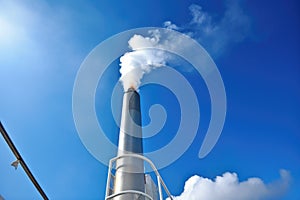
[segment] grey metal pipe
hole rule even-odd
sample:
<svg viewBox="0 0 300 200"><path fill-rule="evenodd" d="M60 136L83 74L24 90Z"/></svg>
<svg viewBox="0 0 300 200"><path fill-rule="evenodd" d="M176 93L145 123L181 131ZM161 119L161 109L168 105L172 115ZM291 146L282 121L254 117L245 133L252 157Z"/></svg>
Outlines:
<svg viewBox="0 0 300 200"><path fill-rule="evenodd" d="M138 93L134 89L130 88L127 92L124 93L123 100L122 112L119 137L118 152L118 156L126 154L143 154L142 134L141 123L140 98ZM141 192L145 191L144 163L144 161L140 159L132 157L126 157L119 159L116 163L116 169L114 185L114 194L121 192L125 190L136 190ZM114 200L144 200L144 197L138 194L124 194L114 198Z"/></svg>

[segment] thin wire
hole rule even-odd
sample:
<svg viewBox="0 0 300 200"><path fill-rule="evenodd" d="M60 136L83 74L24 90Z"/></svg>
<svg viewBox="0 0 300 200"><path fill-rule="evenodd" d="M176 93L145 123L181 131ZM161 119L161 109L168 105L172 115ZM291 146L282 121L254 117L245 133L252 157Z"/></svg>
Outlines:
<svg viewBox="0 0 300 200"><path fill-rule="evenodd" d="M14 154L17 159L20 163L27 175L38 191L43 198L44 200L48 200L48 198L47 196L31 172L20 154L10 138L8 134L4 128L0 120L0 129L1 133L4 138L6 142L9 146L11 150Z"/></svg>

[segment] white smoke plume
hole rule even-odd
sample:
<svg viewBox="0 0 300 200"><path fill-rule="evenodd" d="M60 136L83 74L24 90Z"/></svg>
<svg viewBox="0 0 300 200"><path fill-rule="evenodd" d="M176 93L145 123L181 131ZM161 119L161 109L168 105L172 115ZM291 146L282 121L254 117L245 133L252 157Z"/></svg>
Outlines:
<svg viewBox="0 0 300 200"><path fill-rule="evenodd" d="M239 1L227 0L225 14L217 20L213 17L214 15L204 11L200 5L193 4L189 7L192 18L189 23L179 26L176 25L169 21L164 22L164 27L182 32L196 40L207 49L209 53L216 57L233 45L242 41L251 34L251 22L250 18L241 7ZM140 48L158 48L162 46L167 46L171 49L176 49L176 46L186 45L176 38L161 38L158 30L153 30L150 37L144 37L140 35L134 35L128 42L132 52L125 53L120 59L120 70L121 76L120 80L123 84L125 92L131 87L138 89L143 75L158 67L165 66L168 59L168 54L162 51L156 50L155 49L143 50Z"/></svg>
<svg viewBox="0 0 300 200"><path fill-rule="evenodd" d="M120 59L120 71L121 75L120 80L122 82L125 92L131 87L137 90L139 87L142 79L144 75L148 73L154 69L165 66L171 61L175 60L175 57L169 52L159 49L167 49L171 51L175 52L179 49L190 49L189 45L181 38L169 31L168 34L163 34L160 29L155 29L148 32L149 36L145 37L140 35L135 35L128 41L129 47L133 50L124 54ZM181 70L185 70L185 66L181 66Z"/></svg>
<svg viewBox="0 0 300 200"><path fill-rule="evenodd" d="M121 75L120 80L122 82L125 92L130 88L138 89L140 85L143 75L150 72L152 70L159 67L166 66L166 62L168 59L167 53L161 50L155 49L151 49L159 46L161 41L159 32L155 31L151 31L151 37L144 37L140 35L134 35L129 41L129 47L134 51L125 53L120 59L120 67L121 65L120 71ZM147 49L140 49L142 48L149 48Z"/></svg>
<svg viewBox="0 0 300 200"><path fill-rule="evenodd" d="M285 170L280 170L280 174L281 178L278 180L268 184L264 183L260 178L249 178L248 180L240 182L236 173L225 172L222 176L218 176L213 180L195 175L188 179L185 184L183 193L179 196L173 198L176 200L273 200L280 199L286 193L290 183L291 179L289 172Z"/></svg>

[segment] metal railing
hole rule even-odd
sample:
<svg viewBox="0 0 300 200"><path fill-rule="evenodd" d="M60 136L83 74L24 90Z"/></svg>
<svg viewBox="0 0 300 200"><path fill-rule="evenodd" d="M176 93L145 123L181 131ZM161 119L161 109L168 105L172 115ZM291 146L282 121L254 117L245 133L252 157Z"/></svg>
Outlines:
<svg viewBox="0 0 300 200"><path fill-rule="evenodd" d="M135 190L127 190L119 192L118 193L110 195L106 197L106 200L108 200L121 195L126 194L139 194L141 196L145 197L150 200L153 200L153 198L149 195L143 192Z"/></svg>
<svg viewBox="0 0 300 200"><path fill-rule="evenodd" d="M110 189L111 178L113 175L111 171L112 171L112 169L113 163L122 158L129 157L137 158L143 160L149 164L154 172L157 178L158 190L159 196L159 200L163 200L162 187L163 185L164 190L170 199L171 200L173 200L172 196L169 191L167 187L155 166L152 161L144 156L137 154L123 154L125 155L118 156L110 160L109 165L107 180L106 191L106 195L105 200L109 200L117 196L119 196L125 194L138 194L143 196L147 198L148 199L153 200L153 198L149 195L143 192L135 190L127 190L119 192L114 194L110 194L111 188Z"/></svg>

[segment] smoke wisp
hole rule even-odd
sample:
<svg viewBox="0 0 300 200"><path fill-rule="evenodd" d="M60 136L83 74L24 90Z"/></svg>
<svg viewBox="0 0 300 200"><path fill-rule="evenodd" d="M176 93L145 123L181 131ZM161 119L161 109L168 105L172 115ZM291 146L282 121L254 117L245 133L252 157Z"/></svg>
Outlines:
<svg viewBox="0 0 300 200"><path fill-rule="evenodd" d="M164 27L175 30L177 30L190 36L199 42L212 56L217 57L224 53L234 45L241 42L251 35L251 18L247 14L240 4L243 4L239 1L227 0L224 14L218 18L214 17L217 15L205 11L203 7L196 4L192 4L189 8L192 19L188 23L180 25L176 25L170 21L164 21Z"/></svg>

